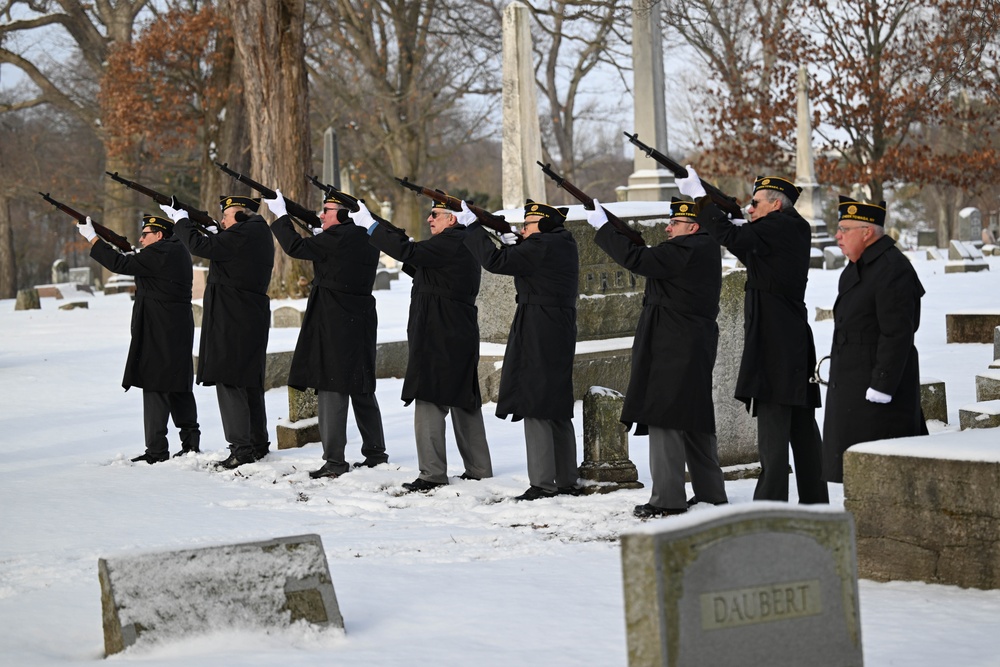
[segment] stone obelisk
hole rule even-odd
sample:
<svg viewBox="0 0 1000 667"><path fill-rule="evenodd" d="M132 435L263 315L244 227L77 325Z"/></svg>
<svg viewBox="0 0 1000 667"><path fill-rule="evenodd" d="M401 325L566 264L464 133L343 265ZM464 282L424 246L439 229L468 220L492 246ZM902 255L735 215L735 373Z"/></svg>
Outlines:
<svg viewBox="0 0 1000 667"><path fill-rule="evenodd" d="M637 133L640 141L668 155L662 39L658 5L648 0L633 0L632 25L633 80L634 96L634 127L632 132ZM634 173L628 178L627 199L631 201L668 201L672 195L677 195L673 174L637 149L634 158Z"/></svg>
<svg viewBox="0 0 1000 667"><path fill-rule="evenodd" d="M802 217L810 221L820 217L822 212L819 185L816 181L813 150L811 140L811 128L810 107L808 95L808 75L805 67L800 67L798 77L797 124L796 157L796 185L803 188L795 207Z"/></svg>
<svg viewBox="0 0 1000 667"><path fill-rule="evenodd" d="M536 162L541 160L542 155L535 79L533 66L530 27L530 13L527 6L517 0L513 0L503 11L502 52L502 196L504 209L521 208L526 198L545 202L545 177Z"/></svg>

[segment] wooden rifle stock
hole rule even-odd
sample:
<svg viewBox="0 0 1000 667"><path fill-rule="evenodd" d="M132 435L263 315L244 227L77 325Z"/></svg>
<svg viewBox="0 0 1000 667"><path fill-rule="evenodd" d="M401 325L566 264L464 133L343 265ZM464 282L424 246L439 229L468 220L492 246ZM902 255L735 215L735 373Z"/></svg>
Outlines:
<svg viewBox="0 0 1000 667"><path fill-rule="evenodd" d="M630 142L650 157L673 173L676 178L685 178L689 175L687 169L663 153L647 145L639 140L637 133L630 134L625 132ZM712 184L699 177L700 182L708 195L716 206L734 218L739 219L743 218L744 214L735 197L731 197Z"/></svg>
<svg viewBox="0 0 1000 667"><path fill-rule="evenodd" d="M169 206L176 209L181 209L187 212L189 218L203 234L209 234L207 227L218 226L216 221L209 216L207 212L185 203L175 197L169 196L120 176L117 172L104 172L114 180L150 198L157 204Z"/></svg>
<svg viewBox="0 0 1000 667"><path fill-rule="evenodd" d="M433 190L416 184L406 178L398 178L394 179L404 187L429 198L445 206L454 213L462 210L461 205L462 199L449 195L438 190ZM502 235L515 232L503 216L494 214L470 202L466 202L469 210L475 214L480 224ZM519 235L515 233L516 243L520 243L524 239Z"/></svg>
<svg viewBox="0 0 1000 667"><path fill-rule="evenodd" d="M128 242L127 238L98 223L91 220L91 223L96 233L101 239L114 246L124 253L135 252L135 248ZM60 210L74 218L81 224L85 224L87 216L64 204L50 197L48 193L38 193L48 202Z"/></svg>
<svg viewBox="0 0 1000 667"><path fill-rule="evenodd" d="M358 199L347 193L337 189L333 186L324 183L315 176L309 175L307 177L314 186L323 191L327 197L334 197L343 202L350 212L356 212L360 209L359 202L364 204L364 200ZM384 218L369 211L373 219L377 222L386 226L390 229L403 231ZM341 222L347 222L342 219Z"/></svg>
<svg viewBox="0 0 1000 667"><path fill-rule="evenodd" d="M314 227L322 227L322 222L316 212L288 198L283 196L286 206L287 213L293 217L293 221L311 234ZM216 166L225 173L240 182L244 183L257 192L264 198L273 199L277 198L277 193L273 190L247 176L228 167L228 163L220 163L216 161Z"/></svg>
<svg viewBox="0 0 1000 667"><path fill-rule="evenodd" d="M594 199L585 193L566 179L551 169L550 165L538 161L537 163L542 169L544 174L556 182L557 186L562 188L581 203L586 210L594 210ZM623 221L605 207L601 207L607 217L609 223L636 245L645 246L646 244L641 234L630 227Z"/></svg>

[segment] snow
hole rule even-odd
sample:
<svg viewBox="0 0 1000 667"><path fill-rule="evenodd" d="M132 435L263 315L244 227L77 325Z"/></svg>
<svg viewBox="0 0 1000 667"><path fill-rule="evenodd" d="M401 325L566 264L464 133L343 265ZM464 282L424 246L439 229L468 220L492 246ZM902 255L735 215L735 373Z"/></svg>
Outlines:
<svg viewBox="0 0 1000 667"><path fill-rule="evenodd" d="M402 495L401 484L417 477L411 411L398 401L402 380L379 380L378 388L391 464L374 469L359 469L335 480L311 480L306 473L322 464L319 445L282 451L232 472L215 472L209 465L225 453L214 390L196 386L205 453L151 466L128 461L142 452L141 391L122 392L120 382L129 341L131 301L127 295L85 296L90 308L59 312L56 299L42 298L42 310L14 312L14 300L0 301L0 434L0 664L15 666L82 665L104 655L97 559L317 533L322 537L347 634L299 626L266 632L234 628L133 647L111 660L165 666L214 667L218 664L308 666L326 663L349 666L444 665L625 666L627 660L618 537L625 531L645 530L669 518L642 524L631 516L632 506L648 501L647 438L630 438L630 451L646 489L517 503L508 500L528 488L521 427L492 417L495 405L484 406L496 477L480 482L458 480L462 468L454 444L449 445L451 485L426 495ZM1000 665L1000 593L910 582L876 583L859 582L865 660L868 666ZM927 290L917 340L923 373L946 381L950 425L938 424L921 445L933 456L955 451L988 450L994 431L957 433L958 406L975 403L975 379L994 359L992 344L945 344L946 313L995 307L1000 259L989 258L989 272L945 274L943 262L914 262ZM388 290L377 292L380 341L404 339L410 279L402 275ZM726 483L732 508L696 506L683 522L752 509L753 479ZM807 295L808 313L835 300L839 271L812 270ZM266 393L270 428L288 415L284 388ZM819 356L829 351L833 322L812 323ZM272 349L293 349L295 330L272 329ZM351 420L348 453L359 461L359 436ZM842 485L831 485L832 511L843 508ZM582 456L581 401L575 419ZM176 431L171 429L171 447L178 450ZM910 447L880 443L863 447Z"/></svg>

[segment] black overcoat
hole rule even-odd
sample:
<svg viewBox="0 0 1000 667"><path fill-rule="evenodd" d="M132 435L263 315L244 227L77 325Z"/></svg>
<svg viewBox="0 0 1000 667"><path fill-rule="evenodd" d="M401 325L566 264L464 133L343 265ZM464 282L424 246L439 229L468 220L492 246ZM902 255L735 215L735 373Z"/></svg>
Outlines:
<svg viewBox="0 0 1000 667"><path fill-rule="evenodd" d="M918 352L914 345L914 336L920 322L920 300L925 292L910 262L886 235L865 249L856 263L848 263L840 277L838 295L834 308L834 327L823 441L823 477L825 481L843 482L843 452L853 444L881 439L927 434L920 403L920 382ZM865 397L868 387L893 397L887 405L867 401Z"/></svg>
<svg viewBox="0 0 1000 667"><path fill-rule="evenodd" d="M202 235L186 217L175 224L174 232L195 256L211 260L203 302L203 313L197 379L199 384L212 385L219 383L240 387L263 387L267 344L270 324L270 301L267 294L274 258L274 241L266 221L260 215L252 215L217 234Z"/></svg>
<svg viewBox="0 0 1000 667"><path fill-rule="evenodd" d="M736 226L713 204L705 202L697 218L702 227L719 243L729 249L748 269L744 306L744 347L734 396L751 408L751 401L815 408L821 405L818 385L810 381L815 370L816 360L814 340L808 321L804 298L808 276L811 247L811 227L794 209L774 211L754 222Z"/></svg>
<svg viewBox="0 0 1000 667"><path fill-rule="evenodd" d="M632 351L630 379L620 419L627 425L638 424L636 434L645 434L649 425L670 429L715 434L715 417L712 393L712 380L719 335L717 321L721 284L721 252L718 244L703 231L670 239L654 247L637 246L610 224L606 224L596 233L595 242L619 264L633 273L646 278L643 307L638 320Z"/></svg>
<svg viewBox="0 0 1000 667"><path fill-rule="evenodd" d="M503 362L496 415L502 419L512 414L514 422L526 417L550 420L572 419L574 402L572 376L576 337L576 305L579 287L579 266L577 245L570 232L561 226L552 231L533 234L517 245L497 247L489 233L475 222L469 229L466 244L485 269L494 273L513 276L518 302L508 338Z"/></svg>
<svg viewBox="0 0 1000 667"><path fill-rule="evenodd" d="M475 302L481 282L481 268L463 244L467 231L459 226L450 227L426 240L413 243L402 230L377 223L370 231L370 243L390 256L404 263L413 280L407 328L408 360L401 398L407 405L416 399L440 405L471 410L482 406L478 377L479 347L478 311Z"/></svg>
<svg viewBox="0 0 1000 667"><path fill-rule="evenodd" d="M304 238L296 230L287 214L271 223L272 232L284 251L291 257L314 262L314 278L289 372L288 385L299 390L310 388L327 391L369 394L375 392L375 372L377 323L376 304L372 292L378 264L379 251L369 243L369 237L364 229L351 223L334 225L317 235Z"/></svg>
<svg viewBox="0 0 1000 667"><path fill-rule="evenodd" d="M136 290L131 322L131 340L122 383L126 390L133 386L160 392L188 392L192 390L193 374L192 354L194 326L191 304L192 292L192 256L175 236L152 244L133 255L122 255L103 242L92 244L90 256L113 273L135 276Z"/></svg>

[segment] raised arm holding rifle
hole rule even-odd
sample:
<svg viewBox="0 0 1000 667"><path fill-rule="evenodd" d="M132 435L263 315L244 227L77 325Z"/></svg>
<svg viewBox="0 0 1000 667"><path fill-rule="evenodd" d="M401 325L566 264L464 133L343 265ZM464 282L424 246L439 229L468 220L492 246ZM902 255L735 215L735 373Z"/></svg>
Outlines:
<svg viewBox="0 0 1000 667"><path fill-rule="evenodd" d="M302 205L281 195L280 190L273 190L246 175L232 169L228 167L228 163L215 162L216 166L225 173L259 193L263 199L275 201L280 197L288 214L292 217L292 221L300 227L311 234L316 234L316 228L322 229L323 225L317 213Z"/></svg>
<svg viewBox="0 0 1000 667"><path fill-rule="evenodd" d="M150 198L160 206L169 206L175 209L184 211L200 232L204 234L213 234L218 233L218 224L208 213L182 201L173 196L169 196L153 189L120 176L117 172L104 172L114 180Z"/></svg>
<svg viewBox="0 0 1000 667"><path fill-rule="evenodd" d="M520 242L520 237L503 216L491 213L472 203L466 202L469 211L475 215L478 222L482 225L498 233L501 237L502 242L507 245ZM405 178L396 178L397 182L404 187L429 198L436 202L446 209L455 213L462 211L463 200L457 197L449 195L439 190L433 190L416 184Z"/></svg>
<svg viewBox="0 0 1000 667"><path fill-rule="evenodd" d="M124 253L135 252L135 248L128 242L127 238L98 223L93 222L91 218L60 202L50 197L48 193L39 193L45 200L60 210L77 220L80 232L90 243L95 238L100 238Z"/></svg>

